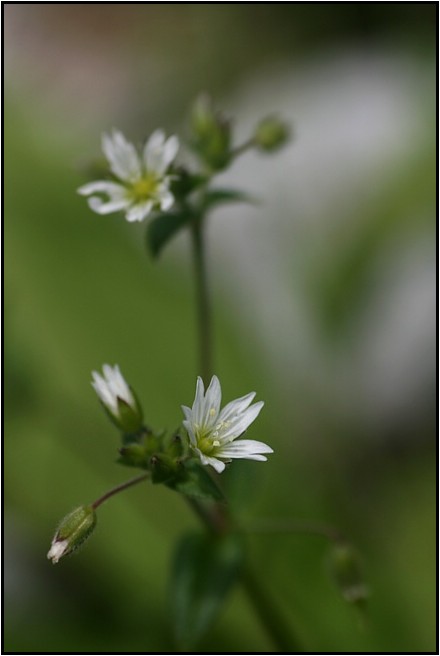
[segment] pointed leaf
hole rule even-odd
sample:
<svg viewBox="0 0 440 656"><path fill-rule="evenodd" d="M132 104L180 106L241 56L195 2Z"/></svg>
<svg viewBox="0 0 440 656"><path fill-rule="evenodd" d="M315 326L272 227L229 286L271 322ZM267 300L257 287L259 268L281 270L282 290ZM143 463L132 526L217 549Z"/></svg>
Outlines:
<svg viewBox="0 0 440 656"><path fill-rule="evenodd" d="M147 243L150 251L153 257L157 257L168 242L191 220L192 216L190 212L186 209L167 213L162 213L156 216L150 223L147 230Z"/></svg>
<svg viewBox="0 0 440 656"><path fill-rule="evenodd" d="M222 536L192 533L185 536L178 545L174 560L171 585L171 601L175 635L178 648L183 651L193 648L209 629L217 617L228 594L238 577L243 559L243 546L240 537L233 534Z"/></svg>
<svg viewBox="0 0 440 656"><path fill-rule="evenodd" d="M203 198L203 209L207 210L224 203L237 202L255 203L256 201L247 194L238 190L230 189L212 189L206 192Z"/></svg>

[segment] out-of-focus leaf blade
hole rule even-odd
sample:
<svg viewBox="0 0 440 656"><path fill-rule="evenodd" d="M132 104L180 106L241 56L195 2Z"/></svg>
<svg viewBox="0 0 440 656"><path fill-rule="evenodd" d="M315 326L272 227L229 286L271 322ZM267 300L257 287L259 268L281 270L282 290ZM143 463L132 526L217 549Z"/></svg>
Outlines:
<svg viewBox="0 0 440 656"><path fill-rule="evenodd" d="M171 597L174 631L178 648L183 651L193 648L210 628L218 615L227 596L238 576L243 558L243 548L241 540L237 535L218 536L206 533L204 534L192 533L185 536L179 544L175 555L171 585Z"/></svg>
<svg viewBox="0 0 440 656"><path fill-rule="evenodd" d="M216 206L224 203L239 202L256 204L256 200L247 194L238 190L219 188L217 189L212 189L206 192L203 199L203 208L205 211L211 209Z"/></svg>

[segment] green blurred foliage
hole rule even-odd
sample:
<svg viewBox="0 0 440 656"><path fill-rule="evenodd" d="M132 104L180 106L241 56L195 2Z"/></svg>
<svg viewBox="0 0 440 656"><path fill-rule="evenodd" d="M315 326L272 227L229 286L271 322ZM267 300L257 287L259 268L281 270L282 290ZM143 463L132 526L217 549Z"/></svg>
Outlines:
<svg viewBox="0 0 440 656"><path fill-rule="evenodd" d="M173 652L167 595L170 563L177 539L197 522L176 493L161 486L141 485L100 508L98 529L79 554L54 567L45 558L57 522L70 510L125 479L128 471L117 465L118 432L109 424L89 384L91 370L106 362L118 364L139 395L149 424L174 430L181 420L180 404L191 404L197 371L190 253L179 259L171 247L154 263L145 253L145 225L130 226L118 216L93 216L75 190L83 180L74 163L96 152L99 132L108 125L94 126L94 144L81 130L88 119L78 117L80 127L64 122L49 98L38 98L38 89L24 88L10 75L10 97L6 107L5 336L5 430L6 568L5 649L10 653ZM362 556L370 592L366 626L359 627L355 610L343 601L325 572L328 545L317 536L257 534L250 539L252 560L267 587L310 651L379 652L427 652L435 650L435 481L432 407L428 405L414 426L396 429L391 441L364 440L364 427L337 412L329 400L316 396L306 399L316 418L313 430L327 437L321 453L297 447L309 437L298 408L307 393L295 381L289 389L278 389L255 350L256 338L245 334L225 295L216 298L216 369L229 400L254 388L267 404L252 435L274 445L275 453L267 464L238 462L222 477L232 505L245 521L260 516L309 518L335 524L352 539ZM148 56L142 30L155 35L147 46L162 58L163 97L128 108L125 114L135 125L179 124L181 106L202 88L226 89L256 64L282 56L297 58L319 46L322 58L337 42L397 41L429 58L433 49L435 9L432 3L312 3L212 5L149 5L128 9L104 3L87 8L41 5L37 8L45 30L65 30L65 16L71 18L76 49L88 39L121 44L146 63ZM353 242L312 267L307 282L323 342L343 344L367 295L370 262L397 234L425 229L411 220L402 226L403 209L433 201L432 152L422 151L418 160L395 172L395 182L379 200ZM215 627L200 646L200 653L271 652L272 646L237 587ZM196 36L191 54L193 75L179 55L192 29ZM20 34L24 41L39 37L32 27Z"/></svg>

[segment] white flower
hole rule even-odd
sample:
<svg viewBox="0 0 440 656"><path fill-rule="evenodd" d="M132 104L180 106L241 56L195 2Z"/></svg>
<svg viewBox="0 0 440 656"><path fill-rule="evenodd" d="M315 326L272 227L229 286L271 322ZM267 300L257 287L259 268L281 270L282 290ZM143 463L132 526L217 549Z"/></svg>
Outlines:
<svg viewBox="0 0 440 656"><path fill-rule="evenodd" d="M120 428L128 433L137 431L142 426L142 411L131 389L125 380L121 373L118 364L113 367L107 364L103 364L103 377L95 371L92 372L93 379L92 384L99 398Z"/></svg>
<svg viewBox="0 0 440 656"><path fill-rule="evenodd" d="M198 376L195 399L192 408L181 406L185 416L183 424L188 434L191 447L204 465L210 465L220 474L225 468L225 463L235 458L242 458L263 461L267 461L265 454L274 452L269 446L259 441L243 439L237 440L257 417L264 404L262 401L250 405L255 396L255 391L229 403L220 411L221 397L220 381L214 375L205 394L203 380Z"/></svg>
<svg viewBox="0 0 440 656"><path fill-rule="evenodd" d="M121 132L114 129L110 135L103 134L102 148L116 181L108 180L95 181L84 185L77 190L79 194L90 197L88 201L90 208L99 214L107 214L118 211L124 211L128 222L141 221L154 209L168 210L174 202L174 198L169 188L172 177L166 174L178 151L179 143L176 136L172 136L165 140L165 135L162 130L155 131L148 140L140 156L133 144L127 141ZM109 197L105 201L101 195Z"/></svg>

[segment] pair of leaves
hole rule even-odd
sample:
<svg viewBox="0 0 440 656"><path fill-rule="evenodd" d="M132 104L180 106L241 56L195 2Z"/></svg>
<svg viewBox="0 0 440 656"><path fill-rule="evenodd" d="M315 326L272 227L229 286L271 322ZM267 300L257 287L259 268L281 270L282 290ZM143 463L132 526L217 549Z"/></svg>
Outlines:
<svg viewBox="0 0 440 656"><path fill-rule="evenodd" d="M149 224L147 232L147 241L148 247L153 257L157 257L169 241L182 229L193 221L198 220L202 216L210 209L220 204L230 202L251 202L250 197L243 193L232 189L213 189L204 193L200 205L197 209L193 209L187 206L170 212L159 213Z"/></svg>
<svg viewBox="0 0 440 656"><path fill-rule="evenodd" d="M190 533L181 540L176 551L172 570L171 591L172 617L178 650L185 651L193 648L210 628L218 615L229 592L239 577L243 558L243 545L240 536L234 534L222 535Z"/></svg>

